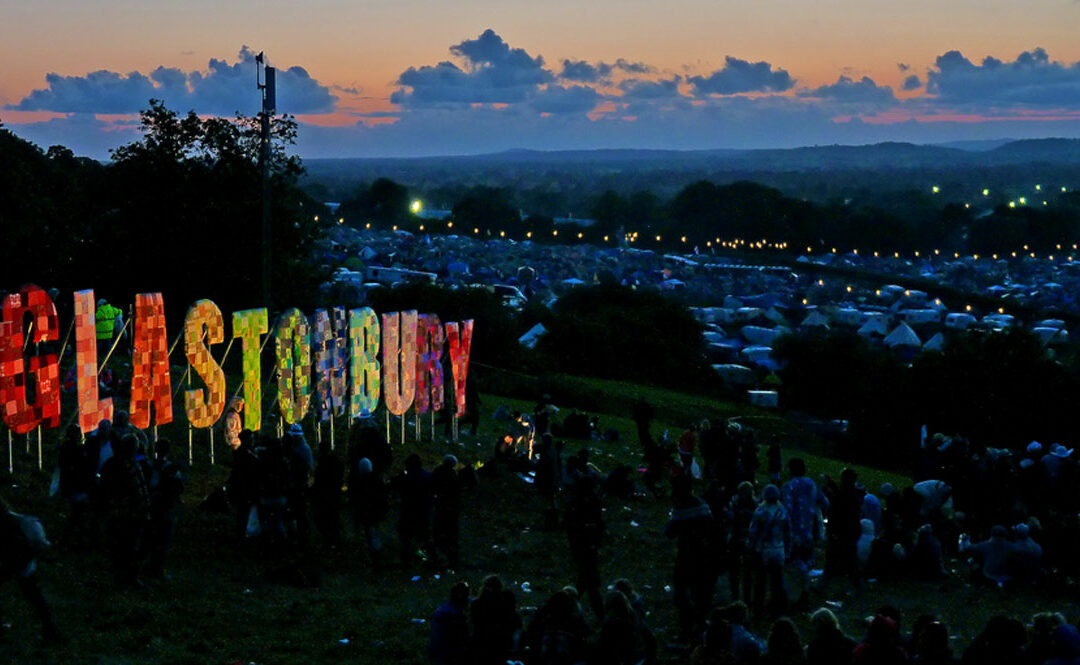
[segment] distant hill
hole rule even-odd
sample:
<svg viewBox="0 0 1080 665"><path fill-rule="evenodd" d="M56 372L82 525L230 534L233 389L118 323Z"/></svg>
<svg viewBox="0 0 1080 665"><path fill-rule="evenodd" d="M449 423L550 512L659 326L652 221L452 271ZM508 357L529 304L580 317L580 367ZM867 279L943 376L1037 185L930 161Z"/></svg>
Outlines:
<svg viewBox="0 0 1080 665"><path fill-rule="evenodd" d="M410 158L377 158L309 159L304 161L311 175L327 174L344 170L414 169L421 170L444 168L450 165L482 168L486 165L551 166L579 167L583 165L633 165L647 169L694 165L714 169L777 171L867 168L938 168L944 166L992 166L1036 162L1080 164L1080 139L1052 138L1001 142L987 141L932 145L890 142L858 146L832 145L785 149L684 151L627 149L564 151L513 150L481 155Z"/></svg>
<svg viewBox="0 0 1080 665"><path fill-rule="evenodd" d="M784 149L683 151L623 149L566 151L511 150L490 154L418 158L306 159L305 188L324 200L342 200L352 195L357 186L384 176L421 192L479 185L566 193L563 210L589 205L592 197L609 189L626 193L647 190L661 196L670 196L689 183L704 179L718 183L750 180L780 189L790 196L824 201L830 197L849 198L852 191L885 191L928 188L932 184L953 184L977 191L987 187L997 191L1032 182L1058 182L1071 188L1080 187L1080 139L1056 139L962 142L934 146L894 142L858 146L830 145Z"/></svg>

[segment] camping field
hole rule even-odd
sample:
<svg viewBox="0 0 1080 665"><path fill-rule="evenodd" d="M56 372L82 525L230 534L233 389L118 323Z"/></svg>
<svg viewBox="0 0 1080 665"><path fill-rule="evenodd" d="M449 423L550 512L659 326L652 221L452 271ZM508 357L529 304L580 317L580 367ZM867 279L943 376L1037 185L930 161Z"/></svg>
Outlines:
<svg viewBox="0 0 1080 665"><path fill-rule="evenodd" d="M71 552L58 545L40 567L40 579L65 638L59 646L40 647L37 625L12 583L0 593L3 621L11 626L0 645L0 661L16 663L163 663L175 664L288 663L424 663L429 618L457 580L466 580L476 592L485 576L495 572L515 591L524 621L554 591L575 580L564 532L543 530L542 504L533 487L514 474L484 479L465 495L462 523L462 565L455 571L397 565L395 500L383 529L389 566L373 571L357 539L347 532L345 546L330 552L318 547L286 554L269 554L253 544L238 549L228 538L230 517L200 509L200 502L226 480L228 455L218 454L218 465L209 466L204 444L200 444L185 494L182 518L167 569L172 579L150 582L139 592L114 591L107 558L99 552ZM959 572L943 584L873 583L858 591L839 581L813 590L811 610L828 601L849 634L861 635L863 618L888 601L903 610L906 629L919 613L935 614L948 625L957 648L963 648L993 614L1005 613L1027 620L1035 610L1058 609L1074 620L1080 613L1074 588L1008 593L969 584L964 565L953 562ZM617 429L617 442L567 440L564 457L588 445L595 465L606 471L618 463L636 464L640 457L633 423L627 418L630 401L643 396L657 407L656 437L666 429L674 436L696 419L739 416L762 432L778 434L786 444L785 459L797 453L807 460L811 477L825 472L836 478L844 464L821 454L828 447L776 413L650 388L575 378L594 398L602 429ZM674 647L676 624L669 586L675 547L661 534L670 509L667 497L604 501L608 538L600 554L605 584L625 576L642 595L665 662L686 660ZM394 473L410 451L419 453L428 469L450 451L468 466L488 458L500 426L490 416L498 406L531 410L533 403L484 393L480 438L465 435L460 442L413 440L411 427L404 447L397 443L398 429L394 428ZM20 510L41 516L50 534L60 534L65 510L62 499L48 497L50 454L42 472L21 438L15 438L16 474L5 477L4 495ZM886 480L900 487L906 479L895 474L859 467L860 478L872 490ZM186 431L176 424L167 433L186 454ZM726 578L721 577L716 601L728 601ZM793 616L806 637L806 614ZM769 624L763 620L756 628L764 634Z"/></svg>

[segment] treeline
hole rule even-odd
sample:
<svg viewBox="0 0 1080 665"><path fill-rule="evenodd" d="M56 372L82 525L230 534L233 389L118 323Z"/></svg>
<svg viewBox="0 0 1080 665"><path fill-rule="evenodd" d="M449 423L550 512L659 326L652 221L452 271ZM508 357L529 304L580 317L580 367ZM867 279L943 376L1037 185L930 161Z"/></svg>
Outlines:
<svg viewBox="0 0 1080 665"><path fill-rule="evenodd" d="M822 203L790 197L771 187L746 181L718 185L704 180L687 185L667 200L645 189L626 195L610 190L594 198L587 209L569 222L564 214L559 222L528 194L506 187L477 186L457 190L414 191L392 180L382 178L361 187L342 204L338 214L350 225L392 227L423 233L454 233L482 238L505 237L520 241L612 245L622 241L644 249L697 251L723 250L738 240L740 247L801 254L809 246L816 251L908 252L937 250L949 253L1005 253L1029 245L1029 251L1044 253L1062 250L1057 246L1080 242L1080 193L1058 189L1007 201L980 196L974 205L958 203L932 188L885 192L872 199L837 199ZM432 219L414 214L410 207L413 201L452 212L448 219Z"/></svg>
<svg viewBox="0 0 1080 665"><path fill-rule="evenodd" d="M258 165L259 134L256 118L202 119L192 112L182 116L153 100L141 116L143 139L113 151L110 164L75 157L69 149L56 145L44 151L0 127L0 279L0 289L14 290L28 281L69 295L74 289L94 288L97 295L119 304L132 301L136 292L163 291L170 313L175 315L199 298L213 299L227 311L262 304L261 175ZM299 160L284 152L295 136L296 123L284 116L273 123L270 169L275 301L280 305L309 306L322 275L311 267L310 252L320 232L315 217L323 208L296 185L302 169Z"/></svg>
<svg viewBox="0 0 1080 665"><path fill-rule="evenodd" d="M942 352L924 352L909 362L883 346L871 344L851 331L803 331L781 338L774 347L775 357L787 366L781 372L784 407L814 414L823 418L849 420L851 449L840 451L844 458L908 469L918 452L920 426L926 425L929 431L963 435L979 446L1020 449L1033 440L1070 444L1076 440L1074 413L1080 382L1075 348L1059 349L1056 359L1031 332L1015 329L1002 333L980 331L958 332L949 337Z"/></svg>

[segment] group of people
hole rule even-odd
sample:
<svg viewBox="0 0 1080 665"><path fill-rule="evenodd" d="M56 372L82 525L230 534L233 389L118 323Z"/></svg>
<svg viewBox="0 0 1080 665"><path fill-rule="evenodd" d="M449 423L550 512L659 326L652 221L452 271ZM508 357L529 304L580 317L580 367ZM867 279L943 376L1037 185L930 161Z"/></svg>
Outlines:
<svg viewBox="0 0 1080 665"><path fill-rule="evenodd" d="M432 619L428 651L434 665L503 665L509 662L529 662L538 665L571 665L582 663L625 665L657 662L657 640L649 627L642 600L628 580L616 580L604 594L598 629L593 629L580 602L577 587L567 586L556 592L533 614L526 626L517 608L517 598L513 591L505 587L498 576L492 575L484 579L480 593L473 599L467 582L458 582L452 587L449 599L436 610Z"/></svg>
<svg viewBox="0 0 1080 665"><path fill-rule="evenodd" d="M676 543L671 590L678 621L678 642L696 663L805 662L950 662L946 628L933 620L903 639L897 613L878 612L861 642L843 636L832 613L823 608L812 614L813 636L804 642L787 615L811 609L811 579L819 574L860 586L870 577L944 578L948 558L971 559L972 577L992 585L1038 584L1068 571L1069 533L1080 533L1076 519L1078 466L1067 448L1031 444L1021 453L981 449L960 438L931 437L923 447L912 486L899 490L886 483L875 493L862 486L850 468L837 479L811 479L802 458L784 459L778 439L770 439L762 459L754 432L732 420L718 427L704 420L674 438L651 436L652 409L647 404L634 405L645 470L623 463L605 474L591 462L588 447L567 456L547 397L527 417L531 446L521 447L513 433L499 433L493 457L478 475L510 472L532 479L546 526L564 531L575 583L554 594L525 625L512 591L490 576L476 599L459 583L433 617L430 654L434 662L653 663L657 649L643 601L626 579L605 586L600 572L606 533L604 497L669 497L672 511L661 532ZM323 547L343 545L347 521L376 569L386 565L384 524L396 495L399 561L461 570L460 532L464 492L479 480L472 466L448 454L429 471L415 453L405 458L402 471L392 474L393 450L373 420L353 424L344 456L324 440L315 455L299 425L287 427L280 438L242 429L242 399L228 404L224 435L232 450L232 470L220 496L233 517L233 537L242 546L257 540L262 550L308 544L315 530ZM72 429L60 449L58 490L69 506L61 542L80 549L106 545L118 587L139 588L143 575L165 576L167 552L177 525L186 469L172 458L168 439L148 440L121 411L85 439ZM1075 628L1061 621L1024 632L998 626L972 643L964 660L1000 651L993 646L1008 636L1028 653L1061 655L1080 641ZM47 636L56 631L33 577L32 557L12 547L0 554L0 580L15 579L41 618ZM751 626L773 621L767 640L754 637ZM718 606L718 581L727 573L727 605ZM5 510L0 527L14 532L21 524Z"/></svg>
<svg viewBox="0 0 1080 665"><path fill-rule="evenodd" d="M957 498L951 483L959 467L968 474L966 487L1000 467L1001 451L975 451L960 465L954 456L968 444L959 439L951 457L939 436L934 460L912 486L898 490L886 482L875 495L864 487L853 469L845 469L838 480L809 478L803 459L788 459L786 481L780 443L774 436L765 452L767 482L759 482L760 452L752 431L733 422L714 428L705 420L674 440L653 438L649 426L654 413L648 405L638 403L633 410L643 449L645 487L660 495L669 482L673 513L663 532L677 542L672 591L679 621L679 640L694 651L694 662L763 662L954 663L945 626L931 618L917 635L901 639L898 612L874 617L862 642L843 637L834 614L824 607L813 614L814 637L805 645L786 614L810 609L811 579L819 575L861 588L869 578L907 577L935 581L950 575L946 557L959 557L961 567L968 562L971 579L996 584L1038 584L1047 573L1041 546L1032 538L1040 525L1023 503L1025 494L1013 495L1007 518L1020 520L1011 529L997 524L982 532L980 528L996 519L984 506ZM577 574L576 586L568 588L577 608L586 597L598 626L605 626L611 593L602 594L599 553L604 536L603 495L623 485L623 468L604 475L588 462L588 450L562 463L563 446L539 431L540 444L530 452L527 466L519 455L517 470L534 469L537 489L553 503L562 503L561 519ZM1073 491L1060 480L1072 452L1055 446L1039 460L1035 445L1014 465L1019 473L1039 474L1055 491ZM640 650L626 660L582 646L571 659L544 661L543 650L521 641L524 656L540 662L648 662ZM1043 639L1035 664L1070 651L1076 627L1062 623L1050 643ZM750 617L759 623L768 616L775 621L768 640L746 640ZM970 646L963 662L979 662L996 636L984 634ZM715 604L717 580L726 569L732 603L720 610ZM511 465L506 446L496 443L496 457ZM974 543L965 531L988 536ZM551 599L557 606L567 604L561 593ZM634 624L647 631L642 614ZM585 616L578 612L560 612L560 616ZM435 662L456 662L434 654ZM751 656L745 644L759 645Z"/></svg>
<svg viewBox="0 0 1080 665"><path fill-rule="evenodd" d="M58 492L66 500L68 511L61 543L74 549L89 549L103 543L109 554L116 583L123 588L136 588L142 585L140 576L164 577L166 556L175 533L186 476L184 464L173 460L170 440L163 438L151 441L129 422L127 413L119 410L112 421L106 419L83 441L78 428L69 429L61 445L58 463Z"/></svg>

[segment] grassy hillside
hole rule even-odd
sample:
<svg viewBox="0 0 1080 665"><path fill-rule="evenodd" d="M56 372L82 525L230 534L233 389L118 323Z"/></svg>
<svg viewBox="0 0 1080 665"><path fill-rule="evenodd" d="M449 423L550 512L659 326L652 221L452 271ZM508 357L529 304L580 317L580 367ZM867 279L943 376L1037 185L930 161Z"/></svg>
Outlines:
<svg viewBox="0 0 1080 665"><path fill-rule="evenodd" d="M84 663L424 663L429 618L456 580L466 580L477 590L486 574L497 573L516 593L524 619L552 593L575 579L564 532L543 530L542 504L533 487L512 473L482 482L465 496L462 529L462 566L456 571L437 571L421 565L405 568L396 564L395 505L383 527L390 567L373 571L357 539L350 534L344 547L331 552L317 547L289 554L270 554L253 545L238 550L228 539L229 516L200 511L199 503L228 476L225 465L209 466L201 441L184 502L184 512L170 562L171 580L153 582L142 592L116 592L113 587L107 559L101 553L76 553L58 548L52 560L41 564L41 581L68 641L45 651L35 645L37 626L12 584L0 597L0 609L12 628L0 647L3 662ZM667 428L676 436L687 421L737 415L799 447L821 445L778 414L666 391L593 380L563 379L594 396L603 429L614 428L619 434L617 442L567 441L568 452L587 445L601 470L640 459L634 426L626 416L630 401L643 397L658 406L657 436ZM644 498L626 501L607 499L604 507L609 532L601 556L604 583L626 576L640 591L661 646L675 639L676 622L669 589L675 546L661 535L670 508L667 499ZM837 601L846 631L861 634L860 620L883 602L897 603L910 619L923 612L937 613L966 642L994 612L1028 615L1036 608L1062 609L1076 616L1074 601L1020 593L1004 596L956 580L940 585L874 585L858 594L841 581L815 591L814 602ZM404 447L395 443L394 472L409 452L419 452L428 467L450 451L466 465L486 459L499 429L490 416L499 405L531 410L533 403L484 393L481 437L466 436L460 443L413 441L411 427ZM5 493L23 510L43 516L50 534L60 534L65 505L47 497L49 473L37 471L35 458L16 440L17 471ZM813 474L839 474L842 462L799 451ZM860 477L873 489L885 480L901 485L904 477L860 467ZM681 663L680 653L661 648L663 659ZM718 585L717 601L728 599L726 579ZM175 441L187 441L180 427L169 433ZM796 619L806 636L806 617ZM312 586L296 586L300 576ZM789 446L784 457L797 453Z"/></svg>

